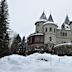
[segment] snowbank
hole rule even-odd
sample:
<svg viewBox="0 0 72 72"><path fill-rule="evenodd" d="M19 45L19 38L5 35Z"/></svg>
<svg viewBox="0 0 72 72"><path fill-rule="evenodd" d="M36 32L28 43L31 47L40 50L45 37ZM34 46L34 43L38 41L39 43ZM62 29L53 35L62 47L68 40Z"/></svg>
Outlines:
<svg viewBox="0 0 72 72"><path fill-rule="evenodd" d="M61 43L63 44L58 44L53 47L56 47L64 45L72 45L72 43Z"/></svg>
<svg viewBox="0 0 72 72"><path fill-rule="evenodd" d="M72 56L70 57L67 56L61 57L55 55L51 55L46 53L42 54L36 53L25 57L23 56L17 55L13 55L7 56L3 58L0 59L0 72L72 72Z"/></svg>

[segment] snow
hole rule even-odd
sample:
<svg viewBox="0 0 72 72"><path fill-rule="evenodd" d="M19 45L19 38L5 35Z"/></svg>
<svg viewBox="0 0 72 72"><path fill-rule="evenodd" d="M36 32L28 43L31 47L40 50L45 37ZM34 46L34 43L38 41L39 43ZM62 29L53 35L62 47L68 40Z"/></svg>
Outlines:
<svg viewBox="0 0 72 72"><path fill-rule="evenodd" d="M57 26L58 27L56 23L49 21L48 21L44 23L44 25L48 24L52 24Z"/></svg>
<svg viewBox="0 0 72 72"><path fill-rule="evenodd" d="M72 43L60 43L62 44L58 44L53 47L56 47L64 45L72 45Z"/></svg>
<svg viewBox="0 0 72 72"><path fill-rule="evenodd" d="M60 57L55 55L51 55L46 53L42 54L36 53L31 55L24 57L26 56L14 55L7 56L5 57L0 59L0 72L72 72L72 56L68 57L69 56L64 56Z"/></svg>
<svg viewBox="0 0 72 72"><path fill-rule="evenodd" d="M48 20L44 19L39 19L35 22L40 22L41 21L46 22Z"/></svg>
<svg viewBox="0 0 72 72"><path fill-rule="evenodd" d="M42 33L32 33L34 34L30 34L29 37L31 36L40 35L45 35Z"/></svg>
<svg viewBox="0 0 72 72"><path fill-rule="evenodd" d="M68 24L64 24L65 26L65 30L70 30L70 26Z"/></svg>
<svg viewBox="0 0 72 72"><path fill-rule="evenodd" d="M56 23L49 21L48 21L43 24L45 24L49 23L54 24Z"/></svg>

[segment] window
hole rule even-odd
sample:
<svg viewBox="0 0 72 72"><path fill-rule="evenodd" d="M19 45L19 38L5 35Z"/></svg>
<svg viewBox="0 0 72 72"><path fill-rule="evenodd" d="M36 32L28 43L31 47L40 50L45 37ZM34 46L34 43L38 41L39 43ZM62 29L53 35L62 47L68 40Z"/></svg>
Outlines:
<svg viewBox="0 0 72 72"><path fill-rule="evenodd" d="M40 37L39 36L35 36L34 41L35 39L35 43L39 43L40 41Z"/></svg>
<svg viewBox="0 0 72 72"><path fill-rule="evenodd" d="M56 31L54 27L54 33Z"/></svg>
<svg viewBox="0 0 72 72"><path fill-rule="evenodd" d="M61 32L60 35L63 36L67 36L67 32Z"/></svg>
<svg viewBox="0 0 72 72"><path fill-rule="evenodd" d="M52 32L52 29L51 26L49 31Z"/></svg>
<svg viewBox="0 0 72 72"><path fill-rule="evenodd" d="M39 24L36 25L39 26Z"/></svg>
<svg viewBox="0 0 72 72"><path fill-rule="evenodd" d="M63 31L63 37L65 33Z"/></svg>
<svg viewBox="0 0 72 72"><path fill-rule="evenodd" d="M49 41L52 41L52 37L49 37Z"/></svg>
<svg viewBox="0 0 72 72"><path fill-rule="evenodd" d="M65 36L67 36L67 33L65 33Z"/></svg>
<svg viewBox="0 0 72 72"><path fill-rule="evenodd" d="M67 27L68 29L68 26Z"/></svg>
<svg viewBox="0 0 72 72"><path fill-rule="evenodd" d="M46 31L47 33L47 29L46 27Z"/></svg>
<svg viewBox="0 0 72 72"><path fill-rule="evenodd" d="M63 35L61 31L60 33L61 37Z"/></svg>
<svg viewBox="0 0 72 72"><path fill-rule="evenodd" d="M37 32L38 34L38 31Z"/></svg>

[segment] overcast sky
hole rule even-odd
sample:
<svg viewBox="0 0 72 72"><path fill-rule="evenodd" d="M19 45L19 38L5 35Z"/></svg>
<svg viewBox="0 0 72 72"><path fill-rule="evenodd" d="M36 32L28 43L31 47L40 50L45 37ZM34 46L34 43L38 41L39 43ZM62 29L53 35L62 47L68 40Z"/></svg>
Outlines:
<svg viewBox="0 0 72 72"><path fill-rule="evenodd" d="M66 15L67 13L68 15L70 20L72 20L72 0L6 0L8 1L9 15L10 24L10 28L21 35L22 36L28 36L29 34L34 32L35 30L35 22L38 20L42 13L44 11L48 19L50 13L51 13L56 24L57 22L59 26L64 22Z"/></svg>

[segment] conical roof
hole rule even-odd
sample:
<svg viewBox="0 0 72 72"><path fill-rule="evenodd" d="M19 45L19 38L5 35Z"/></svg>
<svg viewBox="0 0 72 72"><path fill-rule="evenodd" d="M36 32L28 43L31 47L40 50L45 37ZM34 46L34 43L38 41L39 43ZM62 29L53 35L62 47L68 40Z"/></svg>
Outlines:
<svg viewBox="0 0 72 72"><path fill-rule="evenodd" d="M53 22L54 22L54 21L51 14L50 15L48 19L48 21Z"/></svg>
<svg viewBox="0 0 72 72"><path fill-rule="evenodd" d="M64 23L67 24L70 22L68 15L67 15L65 20Z"/></svg>
<svg viewBox="0 0 72 72"><path fill-rule="evenodd" d="M40 18L41 19L47 20L45 13L43 12Z"/></svg>

